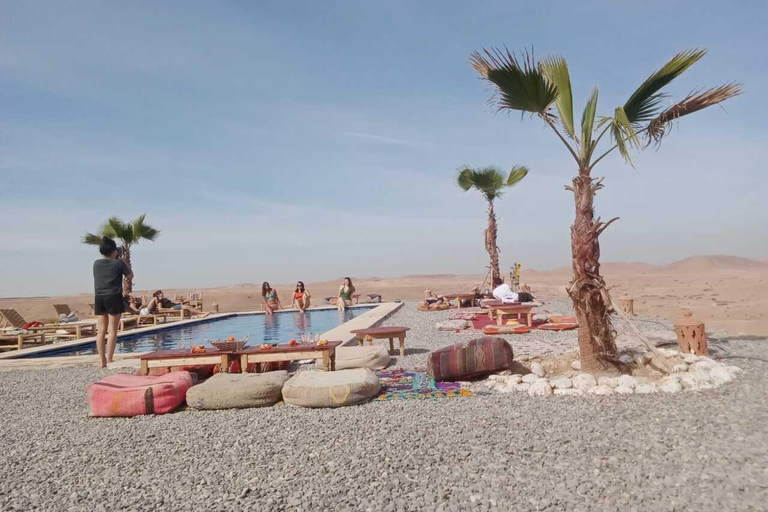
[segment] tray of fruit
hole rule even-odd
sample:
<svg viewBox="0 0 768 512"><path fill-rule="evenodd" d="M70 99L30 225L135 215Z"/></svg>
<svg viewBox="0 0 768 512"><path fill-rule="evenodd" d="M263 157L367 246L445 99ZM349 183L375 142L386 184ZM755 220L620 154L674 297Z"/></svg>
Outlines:
<svg viewBox="0 0 768 512"><path fill-rule="evenodd" d="M224 340L220 340L210 341L211 345L213 345L217 350L222 351L238 351L243 349L246 345L249 337L247 336L241 339L237 339L231 336Z"/></svg>

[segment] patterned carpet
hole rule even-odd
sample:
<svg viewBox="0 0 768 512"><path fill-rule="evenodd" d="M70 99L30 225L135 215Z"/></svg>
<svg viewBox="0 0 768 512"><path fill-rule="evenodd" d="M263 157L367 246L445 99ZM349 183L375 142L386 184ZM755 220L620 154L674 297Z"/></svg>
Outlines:
<svg viewBox="0 0 768 512"><path fill-rule="evenodd" d="M396 368L379 371L379 377L381 384L381 392L374 400L420 399L433 398L472 397L473 393L466 389L462 389L460 383L448 382L436 382L427 373Z"/></svg>

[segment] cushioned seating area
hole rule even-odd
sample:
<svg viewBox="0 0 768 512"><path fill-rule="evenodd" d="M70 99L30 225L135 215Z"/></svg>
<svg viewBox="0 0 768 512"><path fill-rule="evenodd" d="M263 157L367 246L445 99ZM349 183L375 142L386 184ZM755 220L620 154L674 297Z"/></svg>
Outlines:
<svg viewBox="0 0 768 512"><path fill-rule="evenodd" d="M194 385L193 377L189 372L181 371L159 376L142 376L131 374L118 374L107 376L87 387L86 395L90 416L101 417L128 417L147 414L161 414L169 412L180 406L185 401L187 390Z"/></svg>
<svg viewBox="0 0 768 512"><path fill-rule="evenodd" d="M247 408L271 406L280 400L282 387L288 379L288 374L285 370L266 373L218 373L203 383L193 387L188 391L186 399L189 406L193 408L206 410L213 409Z"/></svg>
<svg viewBox="0 0 768 512"><path fill-rule="evenodd" d="M352 369L359 368L366 368L374 370L380 370L386 368L392 360L385 346L378 346L361 346L339 347L335 349L336 358L335 365L336 370ZM323 365L322 360L317 360L316 365L316 369L323 370Z"/></svg>
<svg viewBox="0 0 768 512"><path fill-rule="evenodd" d="M459 343L440 349L429 354L427 364L427 372L437 381L462 381L500 371L509 368L513 361L513 352L511 347L504 338L492 337L484 337L466 342Z"/></svg>
<svg viewBox="0 0 768 512"><path fill-rule="evenodd" d="M283 398L286 404L303 407L318 408L330 408L357 404L365 402L376 396L380 390L380 382L375 373L369 369L350 369L329 372L303 371L298 373L283 385Z"/></svg>

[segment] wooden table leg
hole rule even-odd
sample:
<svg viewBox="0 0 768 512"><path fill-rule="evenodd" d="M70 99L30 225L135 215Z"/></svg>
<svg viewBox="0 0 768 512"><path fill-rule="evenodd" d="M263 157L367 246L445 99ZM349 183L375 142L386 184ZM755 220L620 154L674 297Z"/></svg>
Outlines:
<svg viewBox="0 0 768 512"><path fill-rule="evenodd" d="M532 327L532 314L530 311L527 315L527 325L530 327Z"/></svg>
<svg viewBox="0 0 768 512"><path fill-rule="evenodd" d="M330 363L331 371L335 371L336 369L336 360L335 347L330 355Z"/></svg>
<svg viewBox="0 0 768 512"><path fill-rule="evenodd" d="M19 334L17 340L17 345L18 350L22 350L23 348L24 335L23 334Z"/></svg>
<svg viewBox="0 0 768 512"><path fill-rule="evenodd" d="M148 360L141 360L140 365L140 375L148 375L149 371L148 364Z"/></svg>
<svg viewBox="0 0 768 512"><path fill-rule="evenodd" d="M240 357L240 372L243 373L247 373L248 369L248 355L243 353Z"/></svg>
<svg viewBox="0 0 768 512"><path fill-rule="evenodd" d="M82 326L80 325L76 325L76 339L80 339L82 336Z"/></svg>
<svg viewBox="0 0 768 512"><path fill-rule="evenodd" d="M372 346L373 344L373 336L368 335L367 337L366 335L366 341L368 346Z"/></svg>
<svg viewBox="0 0 768 512"><path fill-rule="evenodd" d="M390 352L394 351L394 349L393 338L389 338L389 350Z"/></svg>
<svg viewBox="0 0 768 512"><path fill-rule="evenodd" d="M330 357L329 350L323 350L322 352L323 370L326 371L331 371Z"/></svg>
<svg viewBox="0 0 768 512"><path fill-rule="evenodd" d="M229 371L229 355L227 354L222 354L221 357L221 373L228 373Z"/></svg>
<svg viewBox="0 0 768 512"><path fill-rule="evenodd" d="M400 356L403 357L405 356L405 336L401 336L399 337L400 347Z"/></svg>
<svg viewBox="0 0 768 512"><path fill-rule="evenodd" d="M359 346L363 346L364 344L364 337L357 337L358 344Z"/></svg>
<svg viewBox="0 0 768 512"><path fill-rule="evenodd" d="M496 316L497 320L497 324L498 326L502 326L503 324L504 313L500 311L497 311Z"/></svg>

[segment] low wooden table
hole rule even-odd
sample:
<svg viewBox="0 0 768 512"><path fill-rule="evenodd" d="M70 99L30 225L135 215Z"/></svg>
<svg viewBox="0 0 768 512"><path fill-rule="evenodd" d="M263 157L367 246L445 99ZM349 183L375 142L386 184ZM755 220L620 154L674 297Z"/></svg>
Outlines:
<svg viewBox="0 0 768 512"><path fill-rule="evenodd" d="M207 347L207 351L202 353L193 353L188 350L173 349L156 351L145 354L140 357L140 375L148 375L150 368L168 368L176 366L180 366L195 365L193 366L216 364L221 365L221 372L227 372L232 362L236 359L235 352L231 351L219 351L213 348L209 349Z"/></svg>
<svg viewBox="0 0 768 512"><path fill-rule="evenodd" d="M312 344L302 344L292 345L284 344L278 345L267 350L263 350L258 347L249 348L235 353L235 357L240 357L241 372L245 372L250 363L264 363L269 362L292 361L306 359L322 360L324 371L335 371L335 349L342 343L339 341L329 341L327 345L319 346Z"/></svg>
<svg viewBox="0 0 768 512"><path fill-rule="evenodd" d="M504 318L506 316L516 315L518 319L524 315L526 319L526 323L529 327L532 326L532 318L534 305L512 304L511 304L489 308L489 316L491 315L491 311L496 310L497 326L503 326Z"/></svg>
<svg viewBox="0 0 768 512"><path fill-rule="evenodd" d="M357 337L359 345L363 345L366 341L368 345L372 345L374 339L389 339L390 348L390 352L394 351L394 346L393 339L398 337L400 344L400 356L405 357L405 343L406 333L409 329L408 327L398 326L382 326L363 329L358 329L350 331Z"/></svg>
<svg viewBox="0 0 768 512"><path fill-rule="evenodd" d="M450 301L456 299L458 309L461 309L461 304L462 300L470 300L471 306L473 308L476 304L476 295L473 293L460 293L456 294L447 294L442 297Z"/></svg>

